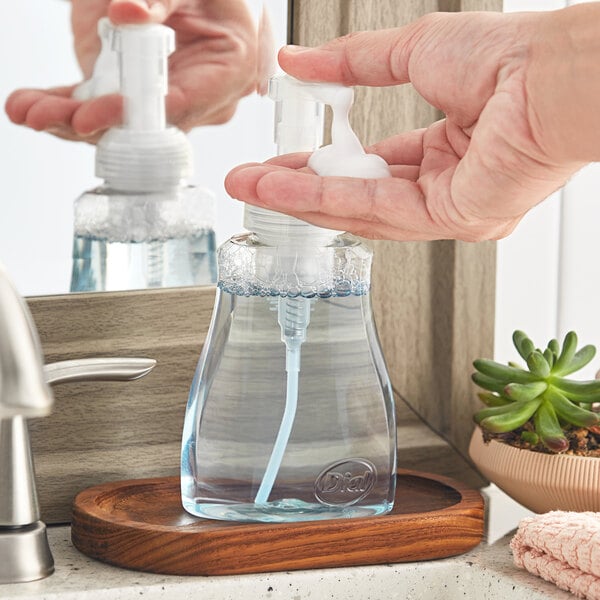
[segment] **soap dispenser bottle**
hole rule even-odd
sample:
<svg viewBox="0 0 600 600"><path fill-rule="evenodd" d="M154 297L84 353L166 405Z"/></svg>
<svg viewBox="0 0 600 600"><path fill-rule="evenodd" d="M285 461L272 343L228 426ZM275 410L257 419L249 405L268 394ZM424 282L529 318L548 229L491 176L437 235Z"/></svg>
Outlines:
<svg viewBox="0 0 600 600"><path fill-rule="evenodd" d="M104 180L101 186L84 194L75 201L73 259L71 291L100 291L210 284L216 282L216 262L214 229L214 197L208 190L187 185L185 181L191 170L191 149L184 132L166 124L165 109L168 71L167 58L174 48L174 31L162 25L133 25L114 28L104 19L98 27L103 40L103 64L109 64L106 47L109 43L118 56L121 94L124 100L123 126L109 129L99 140L96 151L96 175ZM98 69L93 76L101 77Z"/></svg>
<svg viewBox="0 0 600 600"><path fill-rule="evenodd" d="M183 507L194 516L239 521L287 522L369 516L385 513L392 509L395 489L396 437L393 398L370 307L371 250L351 235L316 227L295 218L247 205L244 224L252 232L233 237L218 249L218 289L213 317L191 389L184 425L181 464L181 486ZM323 106L317 97L325 90L341 91L336 87L318 87L285 76L271 79L269 93L276 103L276 138L279 152L311 151L320 145L323 127ZM342 114L333 130L334 146L346 148L344 140L348 135ZM371 172L375 177L390 175L386 164L378 157L379 162ZM367 157L351 130L357 146L350 152L356 167L356 151ZM342 88L344 96L352 99L352 89Z"/></svg>

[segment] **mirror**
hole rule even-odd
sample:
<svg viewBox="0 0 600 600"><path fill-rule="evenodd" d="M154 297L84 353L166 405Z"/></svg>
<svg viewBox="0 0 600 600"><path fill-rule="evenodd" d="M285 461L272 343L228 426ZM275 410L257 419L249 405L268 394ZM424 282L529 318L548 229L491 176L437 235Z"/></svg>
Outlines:
<svg viewBox="0 0 600 600"><path fill-rule="evenodd" d="M83 192L97 187L101 181L94 176L95 147L84 143L65 141L50 135L12 124L2 109L0 117L0 155L3 189L0 211L0 257L22 295L35 296L67 293L70 289L73 237L73 203ZM0 21L0 53L5 57L16 57L13 61L5 58L0 86L1 105L14 89L25 87L45 88L77 82L81 77L72 48L69 2L49 2L45 0L30 0L15 3L9 17ZM197 128L187 135L193 147L194 172L189 183L210 189L217 197L215 231L217 245L242 229L242 204L227 197L223 185L224 176L234 166L244 162L265 160L276 153L273 138L273 106L270 99L253 94L242 99L233 118L227 124ZM287 2L264 0L271 19L276 47L286 44L287 33ZM245 0L257 22L262 9L263 0Z"/></svg>

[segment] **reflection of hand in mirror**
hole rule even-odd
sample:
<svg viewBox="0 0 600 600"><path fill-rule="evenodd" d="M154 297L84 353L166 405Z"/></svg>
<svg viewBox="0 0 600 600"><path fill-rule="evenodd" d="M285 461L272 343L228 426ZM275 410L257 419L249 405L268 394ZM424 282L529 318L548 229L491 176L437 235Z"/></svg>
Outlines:
<svg viewBox="0 0 600 600"><path fill-rule="evenodd" d="M100 41L97 34L97 21L107 14L115 25L159 22L173 28L176 33L176 49L169 59L169 93L167 97L167 120L185 131L199 125L224 123L232 117L239 99L253 91L256 86L256 33L252 17L244 0L118 0L72 0L72 19L76 56L86 79L90 76L100 48ZM95 142L104 130L121 122L122 104L120 96L116 94L103 96L82 102L71 97L75 85L44 90L36 89L23 89L13 92L6 102L6 112L13 122L48 132L66 139Z"/></svg>

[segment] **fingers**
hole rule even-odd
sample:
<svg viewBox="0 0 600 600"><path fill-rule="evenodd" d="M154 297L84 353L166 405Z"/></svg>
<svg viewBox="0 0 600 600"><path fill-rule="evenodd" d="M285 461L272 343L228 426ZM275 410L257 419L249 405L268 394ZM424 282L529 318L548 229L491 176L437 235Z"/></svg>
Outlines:
<svg viewBox="0 0 600 600"><path fill-rule="evenodd" d="M448 171L430 179L427 184L394 177L374 180L340 177L320 177L310 173L294 171L281 166L251 163L236 168L226 177L225 188L232 197L260 207L284 213L325 228L347 231L367 238L409 241L456 239L471 242L503 238L511 232L522 217L517 215L490 217L468 213L469 198L460 199L461 210L451 196L452 171Z"/></svg>
<svg viewBox="0 0 600 600"><path fill-rule="evenodd" d="M65 139L89 141L98 137L100 132L121 122L122 114L122 98L118 95L103 96L83 103L70 97L73 86L48 90L36 90L28 89L15 91L8 99L5 106L6 111L12 122L30 127L39 131L46 131Z"/></svg>
<svg viewBox="0 0 600 600"><path fill-rule="evenodd" d="M323 178L313 174L296 172L277 165L257 165L251 164L236 168L226 177L225 186L229 194L248 203L296 216L322 226L345 229L371 237L385 237L389 239L438 239L444 236L444 232L430 219L420 187L413 181L394 178L370 180L342 177L331 177Z"/></svg>
<svg viewBox="0 0 600 600"><path fill-rule="evenodd" d="M398 134L372 145L365 150L380 156L390 165L420 165L423 159L424 149L423 144L426 128L415 130Z"/></svg>
<svg viewBox="0 0 600 600"><path fill-rule="evenodd" d="M405 83L410 80L408 65L412 50L419 41L435 24L435 17L428 16L401 28L355 33L333 40L315 48L288 46L281 49L278 56L281 67L290 74L302 80L336 82L348 85L367 85L384 86Z"/></svg>
<svg viewBox="0 0 600 600"><path fill-rule="evenodd" d="M297 152L274 157L266 161L264 164L280 166L292 169L299 169L305 167L311 154L310 152Z"/></svg>
<svg viewBox="0 0 600 600"><path fill-rule="evenodd" d="M13 123L21 125L25 123L27 113L32 104L39 100L44 93L40 90L20 89L10 94L5 104L5 110L9 118Z"/></svg>
<svg viewBox="0 0 600 600"><path fill-rule="evenodd" d="M80 102L64 96L52 94L45 90L24 89L13 92L6 101L5 109L12 122L22 125L26 125L36 130L43 130L70 122L72 117Z"/></svg>
<svg viewBox="0 0 600 600"><path fill-rule="evenodd" d="M25 124L28 112L32 106L51 93L54 96L69 99L74 86L59 88L53 90L23 89L17 90L10 94L5 104L5 110L11 121L17 124Z"/></svg>
<svg viewBox="0 0 600 600"><path fill-rule="evenodd" d="M23 124L24 124L38 131L45 130L51 127L71 122L72 117L79 105L78 101L70 99L51 96L42 94L33 101L26 112Z"/></svg>
<svg viewBox="0 0 600 600"><path fill-rule="evenodd" d="M95 134L120 124L122 120L123 102L122 97L117 94L111 94L92 99L81 104L73 115L71 122L72 127L75 132L85 137Z"/></svg>
<svg viewBox="0 0 600 600"><path fill-rule="evenodd" d="M333 40L315 48L283 47L279 54L279 63L285 71L301 80L334 82L351 85L387 86L412 82L416 90L432 105L441 110L467 132L473 127L487 101L495 92L499 77L505 72L513 72L524 60L514 53L515 46L527 47L527 38L535 30L525 17L479 12L459 13L431 13L404 27L370 32L355 33Z"/></svg>

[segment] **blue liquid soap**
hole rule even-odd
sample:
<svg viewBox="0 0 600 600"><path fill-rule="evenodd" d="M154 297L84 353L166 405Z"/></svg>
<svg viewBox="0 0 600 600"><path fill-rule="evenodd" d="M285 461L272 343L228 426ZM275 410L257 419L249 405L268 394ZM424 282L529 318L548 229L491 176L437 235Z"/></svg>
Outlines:
<svg viewBox="0 0 600 600"><path fill-rule="evenodd" d="M305 287L261 286L262 273L249 265L267 264L271 249L255 244L251 236L239 236L226 243L219 251L220 282L212 323L190 394L184 429L181 472L183 505L187 511L197 516L226 520L280 522L369 516L388 512L393 506L395 463L395 431L392 395L371 314L368 279L362 277L370 267L370 252L350 236L338 237L337 247L329 247L319 254L324 264L335 265L335 276ZM256 275L241 277L240 268ZM272 271L271 284L281 279Z"/></svg>
<svg viewBox="0 0 600 600"><path fill-rule="evenodd" d="M75 236L73 244L73 267L71 285L71 292L108 291L215 284L216 278L215 236L213 230L207 230L192 236L142 242L117 242L85 236Z"/></svg>
<svg viewBox="0 0 600 600"><path fill-rule="evenodd" d="M189 186L157 193L137 194L118 192L104 186L85 194L76 201L71 288L73 292L108 291L215 284L216 280L216 258L215 235L212 227L214 207L212 194L205 190Z"/></svg>

